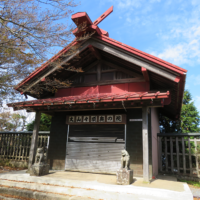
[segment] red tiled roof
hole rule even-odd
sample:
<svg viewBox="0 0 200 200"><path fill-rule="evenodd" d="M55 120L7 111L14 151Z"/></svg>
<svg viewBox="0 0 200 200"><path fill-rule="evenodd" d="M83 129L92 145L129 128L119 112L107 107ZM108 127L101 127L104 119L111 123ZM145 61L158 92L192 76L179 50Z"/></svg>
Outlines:
<svg viewBox="0 0 200 200"><path fill-rule="evenodd" d="M184 69L177 66L173 64L168 62L149 54L132 47L115 40L107 36L108 34L107 32L100 29L99 28L98 26L92 25L91 24L92 23L87 13L83 12L84 13L78 13L78 15L84 14L88 19L88 26L90 25L91 29L97 33L92 37L95 37L101 40L111 44L126 51L136 55L140 57L148 60L155 63L165 67L169 70L176 72L182 75L183 75L188 71ZM67 52L70 48L78 43L75 38L73 42L69 44L69 45L59 52L48 61L46 62L40 67L33 72L27 77L22 81L19 83L15 89L17 90L23 85L29 81L39 73L46 69L50 63L56 60L61 56ZM96 29L97 28L101 31L97 32L99 31L96 32ZM76 18L76 14L74 14L75 19ZM73 16L72 19L74 20Z"/></svg>
<svg viewBox="0 0 200 200"><path fill-rule="evenodd" d="M77 104L84 103L103 102L123 101L127 101L132 100L130 101L139 100L158 99L166 99L170 97L170 93L169 91L165 92L161 92L157 91L159 92L130 92L123 94L114 94L110 93L98 94L89 95L81 96L71 96L55 98L43 99L22 102L12 103L8 104L9 107L19 107L22 109L28 107L36 107L48 105L59 105L66 104L79 103Z"/></svg>

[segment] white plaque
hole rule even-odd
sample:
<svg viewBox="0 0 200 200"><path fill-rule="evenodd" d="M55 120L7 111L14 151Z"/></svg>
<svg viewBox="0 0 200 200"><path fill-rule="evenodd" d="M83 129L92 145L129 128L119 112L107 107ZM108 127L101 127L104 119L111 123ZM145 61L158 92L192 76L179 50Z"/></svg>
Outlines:
<svg viewBox="0 0 200 200"><path fill-rule="evenodd" d="M89 121L89 116L83 116L83 121L84 123L88 123L90 120Z"/></svg>
<svg viewBox="0 0 200 200"><path fill-rule="evenodd" d="M82 122L82 116L76 116L76 122L78 123Z"/></svg>
<svg viewBox="0 0 200 200"><path fill-rule="evenodd" d="M122 122L122 115L115 115L115 122Z"/></svg>
<svg viewBox="0 0 200 200"><path fill-rule="evenodd" d="M97 116L91 116L91 122L95 123L96 121L97 123Z"/></svg>
<svg viewBox="0 0 200 200"><path fill-rule="evenodd" d="M99 116L99 122L105 122L105 116Z"/></svg>
<svg viewBox="0 0 200 200"><path fill-rule="evenodd" d="M75 121L74 117L75 118L74 116L69 116L69 123L74 123Z"/></svg>
<svg viewBox="0 0 200 200"><path fill-rule="evenodd" d="M113 115L107 115L107 122L113 122Z"/></svg>

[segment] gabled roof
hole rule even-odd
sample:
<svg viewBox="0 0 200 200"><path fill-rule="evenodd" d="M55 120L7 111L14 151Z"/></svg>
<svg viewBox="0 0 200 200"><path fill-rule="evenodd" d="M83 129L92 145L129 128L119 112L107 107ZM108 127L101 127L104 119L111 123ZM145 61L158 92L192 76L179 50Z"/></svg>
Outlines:
<svg viewBox="0 0 200 200"><path fill-rule="evenodd" d="M87 54L88 49L92 46L92 47L96 48L105 59L110 59L114 63L122 62L121 63L122 66L127 66L137 71L138 70L141 72L140 68L146 69L148 71L150 79L153 89L159 91L160 88L166 91L170 88L170 92L172 96L172 101L171 106L165 108L165 113L169 116L175 118L179 118L182 103L186 74L187 70L186 70L168 62L149 54L117 41L112 39L108 36L108 32L103 30L98 27L99 19L92 22L89 17L85 12L73 14L72 19L79 28L79 24L85 21L87 25L86 26L85 31L95 33L90 37L83 41L78 41L78 37L86 32L81 31L79 32L76 28L73 32L76 37L74 41L66 47L37 69L21 82L15 89L23 93L22 87L26 84L28 89L33 85L38 83L43 80L54 72L56 68L48 68L52 62L54 62L59 59L69 51L71 47L81 43L80 48L76 51L79 53ZM68 56L62 61L61 65L72 60L76 54ZM91 60L85 63L93 62L92 58ZM107 14L113 11L111 9Z"/></svg>

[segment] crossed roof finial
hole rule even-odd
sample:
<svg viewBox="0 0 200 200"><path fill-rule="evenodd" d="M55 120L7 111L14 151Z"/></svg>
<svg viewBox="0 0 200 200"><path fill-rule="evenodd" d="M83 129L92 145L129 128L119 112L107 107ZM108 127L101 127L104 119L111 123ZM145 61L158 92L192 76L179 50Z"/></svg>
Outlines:
<svg viewBox="0 0 200 200"><path fill-rule="evenodd" d="M89 17L86 12L79 12L75 14L71 17L74 22L77 26L77 27L73 32L73 33L77 38L77 36L81 36L83 32L88 31L94 31L98 34L100 35L104 35L109 36L107 31L105 31L99 28L97 25L106 18L109 14L113 12L113 6L111 6L108 10L103 13L100 17L93 22L91 20ZM85 22L86 24L86 26L84 31L78 31L78 27Z"/></svg>

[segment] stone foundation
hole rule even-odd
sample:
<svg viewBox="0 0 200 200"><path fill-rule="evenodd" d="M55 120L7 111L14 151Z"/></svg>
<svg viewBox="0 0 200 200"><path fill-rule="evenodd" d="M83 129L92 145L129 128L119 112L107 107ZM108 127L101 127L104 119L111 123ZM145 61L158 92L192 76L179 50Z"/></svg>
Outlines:
<svg viewBox="0 0 200 200"><path fill-rule="evenodd" d="M30 175L33 176L38 176L47 175L49 172L49 164L35 164L33 165L32 166L30 171Z"/></svg>
<svg viewBox="0 0 200 200"><path fill-rule="evenodd" d="M119 170L118 170L116 174L117 176L117 184L122 185L129 185L133 183L133 170L128 170L124 168Z"/></svg>

